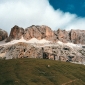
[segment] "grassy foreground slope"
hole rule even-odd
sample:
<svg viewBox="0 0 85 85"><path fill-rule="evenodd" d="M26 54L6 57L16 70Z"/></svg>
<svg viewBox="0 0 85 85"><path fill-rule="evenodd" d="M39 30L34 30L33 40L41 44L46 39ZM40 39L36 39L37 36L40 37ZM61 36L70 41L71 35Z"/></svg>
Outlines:
<svg viewBox="0 0 85 85"><path fill-rule="evenodd" d="M0 85L85 85L85 66L83 65L74 64L65 62L55 61L51 60L37 59L14 59L12 60L0 60Z"/></svg>

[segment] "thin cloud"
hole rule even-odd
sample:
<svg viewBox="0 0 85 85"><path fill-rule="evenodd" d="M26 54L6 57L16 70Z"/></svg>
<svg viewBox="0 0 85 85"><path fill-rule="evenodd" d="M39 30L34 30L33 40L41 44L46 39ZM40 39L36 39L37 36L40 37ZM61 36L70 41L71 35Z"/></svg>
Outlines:
<svg viewBox="0 0 85 85"><path fill-rule="evenodd" d="M54 10L52 6L50 5L48 0L17 0L19 1L15 0L3 0L3 2L0 1L0 28L1 28L9 32L14 25L17 25L22 27L25 28L32 25L46 25L50 27L54 30L57 30L59 28L68 30L73 29L85 29L85 23L84 25L85 19L85 18L77 17L77 15L75 14L71 14L68 12L65 13L59 9L55 10Z"/></svg>

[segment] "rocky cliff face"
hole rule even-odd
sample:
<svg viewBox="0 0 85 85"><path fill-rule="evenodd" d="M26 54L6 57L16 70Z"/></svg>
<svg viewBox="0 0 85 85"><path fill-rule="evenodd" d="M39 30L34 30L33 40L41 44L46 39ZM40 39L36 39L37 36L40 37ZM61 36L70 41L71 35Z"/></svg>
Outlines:
<svg viewBox="0 0 85 85"><path fill-rule="evenodd" d="M0 30L0 41L1 41L7 38L8 37L8 33L5 31L1 29Z"/></svg>
<svg viewBox="0 0 85 85"><path fill-rule="evenodd" d="M81 48L74 47L72 48L68 46L65 45L61 46L63 45L58 45L58 44L54 46L48 46L44 47L44 55L45 53L44 58L46 58L55 60L66 61L64 62L68 61L69 63L69 61L74 62L81 62L85 61L84 52L85 49L84 49L80 47ZM81 51L82 51L82 52L81 53Z"/></svg>
<svg viewBox="0 0 85 85"><path fill-rule="evenodd" d="M8 41L12 41L10 40L17 39L18 40L19 39L23 36L24 39L26 40L30 40L31 38L35 38L39 39L39 40L44 38L45 39L55 42L59 41L57 40L64 42L71 42L77 44L85 44L85 30L74 30L68 31L59 29L55 31L52 31L50 27L42 25L43 26L40 26L36 25L38 26L33 25L25 29L21 28L22 27L15 26L12 28L9 36L7 40Z"/></svg>
<svg viewBox="0 0 85 85"><path fill-rule="evenodd" d="M75 44L85 44L85 30L74 30L72 29L71 31L67 31L58 29L57 31L54 31L54 33L57 39L63 42L71 42Z"/></svg>
<svg viewBox="0 0 85 85"><path fill-rule="evenodd" d="M24 29L15 25L11 30L10 34L6 41L8 42L12 40L17 39L18 40L22 38L20 37L22 37L24 33Z"/></svg>
<svg viewBox="0 0 85 85"><path fill-rule="evenodd" d="M72 62L77 62L77 63L79 62L84 63L85 61L85 48L79 47L70 47L66 45L54 44L50 44L52 45L48 44L47 46L41 45L43 46L37 45L37 46L33 44L34 45L22 42L17 43L12 45L4 46L0 46L0 58L12 59L15 58L15 59L18 58L40 58L47 59L58 60L63 61L67 62L65 61Z"/></svg>
<svg viewBox="0 0 85 85"><path fill-rule="evenodd" d="M70 39L72 43L78 44L82 43L80 44L85 44L85 30L71 30L70 33Z"/></svg>
<svg viewBox="0 0 85 85"><path fill-rule="evenodd" d="M40 39L38 40L45 38L43 39L48 39L48 40L52 39L52 38L54 34L50 27L42 25L43 26L37 26L33 25L29 27L24 30L24 29L15 25L11 30L10 34L7 40L7 42L11 41L11 40L15 39L19 40L23 35L23 38L26 40L30 40L31 38L35 38Z"/></svg>
<svg viewBox="0 0 85 85"><path fill-rule="evenodd" d="M41 58L42 57L42 53L41 48L37 48L30 44L22 42L17 43L12 45L10 45L3 47L5 46L0 46L0 58L4 58L5 57L7 59L11 59L15 58L13 59L20 58Z"/></svg>
<svg viewBox="0 0 85 85"><path fill-rule="evenodd" d="M70 42L70 37L69 32L64 30L59 29L56 31L54 31L55 39L56 39L63 42Z"/></svg>
<svg viewBox="0 0 85 85"><path fill-rule="evenodd" d="M23 37L24 37L24 39L28 40L32 38L36 38L39 39L39 40L44 38L45 39L49 39L53 37L53 32L50 27L42 25L43 26L37 26L33 25L25 29Z"/></svg>
<svg viewBox="0 0 85 85"><path fill-rule="evenodd" d="M67 42L71 42L77 44L85 44L85 30L75 30L67 31L59 29L55 31L52 31L50 27L42 25L43 26L37 26L33 25L25 29L22 28L17 26L14 26L11 30L9 37L8 36L7 32L0 30L0 40L3 40L7 38L7 41L10 41L15 39L18 40L22 38L22 37L26 40L30 40L31 38L35 38L41 40L41 39L45 39L48 40L53 41L53 43L49 43L44 45L45 44L37 43L32 44L21 42L15 44L11 44L10 46L10 44L3 46L5 45L1 46L0 47L0 58L12 59L13 58L39 58L50 59L64 61L79 62L83 62L81 63L85 62L85 46L83 46L83 49L81 45L80 47L74 46L72 47L68 46L72 44L67 45L65 44ZM65 43L64 44L55 43L58 41L58 40L63 42Z"/></svg>

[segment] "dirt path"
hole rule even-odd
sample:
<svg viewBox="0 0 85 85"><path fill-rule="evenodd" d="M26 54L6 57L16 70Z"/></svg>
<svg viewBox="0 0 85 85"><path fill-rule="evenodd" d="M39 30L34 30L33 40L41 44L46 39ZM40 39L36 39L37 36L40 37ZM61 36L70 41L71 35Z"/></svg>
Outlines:
<svg viewBox="0 0 85 85"><path fill-rule="evenodd" d="M73 82L78 80L80 79L74 79L76 80L72 80L68 82L61 84L64 85L65 85Z"/></svg>

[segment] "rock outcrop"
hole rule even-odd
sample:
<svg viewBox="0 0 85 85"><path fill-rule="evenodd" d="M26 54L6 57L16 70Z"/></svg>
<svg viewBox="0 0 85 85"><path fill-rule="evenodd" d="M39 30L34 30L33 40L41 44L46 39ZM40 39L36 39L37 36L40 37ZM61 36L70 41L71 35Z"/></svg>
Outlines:
<svg viewBox="0 0 85 85"><path fill-rule="evenodd" d="M44 38L45 39L51 39L53 36L53 32L50 27L42 25L43 26L37 26L33 25L25 29L24 34L24 39L28 40L32 38L36 38L39 39L39 40Z"/></svg>
<svg viewBox="0 0 85 85"><path fill-rule="evenodd" d="M83 56L85 55L80 52L80 49L83 51L83 49L82 48L77 49L79 48L74 49L76 48L72 48L68 46L64 45L63 46L61 45L58 45L54 46L48 46L44 47L44 54L47 54L43 57L45 58L45 57L49 59L58 60L63 61L67 62L65 61L71 62L69 61L74 62L82 62L82 61L85 57ZM83 53L84 53L85 52L83 52Z"/></svg>
<svg viewBox="0 0 85 85"><path fill-rule="evenodd" d="M7 59L11 59L16 58L14 59L19 58L42 58L42 55L41 48L37 48L30 44L22 42L18 42L20 43L17 43L13 45L9 45L4 47L2 45L0 48L0 57L4 58L5 57Z"/></svg>
<svg viewBox="0 0 85 85"><path fill-rule="evenodd" d="M54 34L50 27L42 25L43 26L40 26L36 25L38 26L33 25L29 27L24 30L24 29L15 25L11 30L10 34L7 40L7 42L11 41L11 40L15 39L19 40L23 35L23 38L26 40L31 40L29 39L34 38L39 39L39 40L44 38L45 39L52 40L52 38Z"/></svg>
<svg viewBox="0 0 85 85"><path fill-rule="evenodd" d="M59 29L56 31L54 31L54 34L57 40L64 42L71 42L75 44L85 44L85 30L74 30L72 29L71 31L67 31Z"/></svg>
<svg viewBox="0 0 85 85"><path fill-rule="evenodd" d="M1 29L0 30L0 41L4 40L8 37L8 33L5 31Z"/></svg>
<svg viewBox="0 0 85 85"><path fill-rule="evenodd" d="M69 32L64 30L59 29L56 31L54 31L55 39L56 39L63 42L69 42L70 40Z"/></svg>
<svg viewBox="0 0 85 85"><path fill-rule="evenodd" d="M36 25L37 26L33 25L25 29L22 28L15 25L11 30L10 34L7 40L7 41L11 41L11 40L15 39L19 40L23 35L23 38L26 40L31 40L29 39L34 38L39 39L39 40L44 38L45 39L55 42L59 41L57 40L64 42L64 43L69 42L71 42L77 44L85 44L85 30L74 30L68 31L59 29L55 31L52 31L50 27L43 25L42 26Z"/></svg>
<svg viewBox="0 0 85 85"><path fill-rule="evenodd" d="M71 30L70 33L70 39L72 43L79 44L85 44L85 30Z"/></svg>
<svg viewBox="0 0 85 85"><path fill-rule="evenodd" d="M79 62L84 63L85 61L85 48L79 47L70 47L66 45L55 44L54 46L54 44L50 44L46 46L42 45L43 46L37 45L37 46L33 44L23 43L25 42L20 42L12 45L4 46L0 46L0 58L12 59L15 58L15 59L18 58L40 58L47 59L58 60L63 61L67 62L65 61L72 62L77 62L77 63Z"/></svg>
<svg viewBox="0 0 85 85"><path fill-rule="evenodd" d="M37 26L33 25L25 29L22 28L15 25L11 30L9 37L8 36L7 32L0 29L0 41L1 41L7 38L6 42L7 41L8 42L12 40L17 39L14 41L16 41L22 38L22 41L20 42L18 42L14 44L14 42L10 42L13 44L5 44L1 46L0 47L0 58L12 59L15 58L15 59L18 58L40 58L56 60L72 62L79 62L84 63L85 61L85 47L84 45L82 46L83 45L78 46L71 43L79 44L85 44L85 30L75 30L67 31L59 29L56 31L52 31L50 27L42 25L43 26ZM44 39L49 40L54 42L44 43L37 43L37 42L42 39L44 40L46 40ZM35 43L28 43L28 42L27 40L27 43L25 43L27 39L28 40L30 40L31 39L36 39L34 40L38 39L39 40ZM72 42L70 43L66 44L68 43L65 42ZM21 42L24 40L25 42ZM56 41L60 40L59 41L59 42ZM70 45L72 46L69 46Z"/></svg>
<svg viewBox="0 0 85 85"><path fill-rule="evenodd" d="M22 37L24 33L24 29L20 27L19 28L16 24L11 30L10 34L6 41L8 42L12 40L17 39L18 40L22 38L20 37Z"/></svg>

